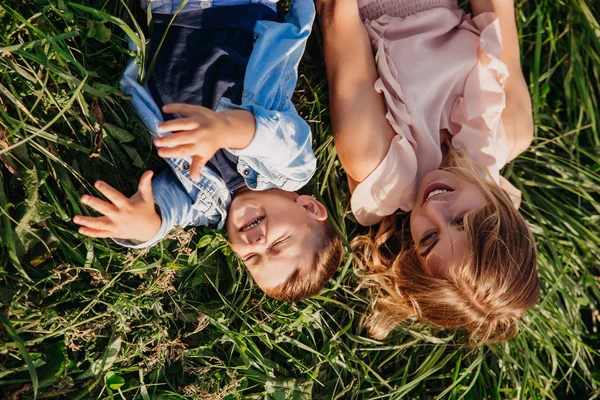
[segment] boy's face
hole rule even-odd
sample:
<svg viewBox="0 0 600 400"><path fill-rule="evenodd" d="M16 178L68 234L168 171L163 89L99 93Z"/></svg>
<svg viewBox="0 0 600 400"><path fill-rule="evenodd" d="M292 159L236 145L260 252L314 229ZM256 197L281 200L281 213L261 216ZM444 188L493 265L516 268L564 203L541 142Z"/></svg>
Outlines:
<svg viewBox="0 0 600 400"><path fill-rule="evenodd" d="M313 228L317 222L327 220L327 213L323 205L310 196L300 195L278 189L271 189L264 191L245 191L234 198L228 213L226 224L227 234L233 250L239 255L257 284L264 290L272 289L287 281L295 271L314 264L316 240L313 234Z"/></svg>

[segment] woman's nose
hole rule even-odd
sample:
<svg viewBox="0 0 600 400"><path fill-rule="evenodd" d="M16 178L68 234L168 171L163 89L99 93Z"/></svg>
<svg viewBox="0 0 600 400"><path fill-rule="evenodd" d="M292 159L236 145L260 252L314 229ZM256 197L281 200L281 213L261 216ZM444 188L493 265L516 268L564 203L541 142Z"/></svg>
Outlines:
<svg viewBox="0 0 600 400"><path fill-rule="evenodd" d="M451 211L448 203L444 201L438 201L431 199L425 210L430 219L432 219L436 224L441 225L445 225L448 223L448 219Z"/></svg>

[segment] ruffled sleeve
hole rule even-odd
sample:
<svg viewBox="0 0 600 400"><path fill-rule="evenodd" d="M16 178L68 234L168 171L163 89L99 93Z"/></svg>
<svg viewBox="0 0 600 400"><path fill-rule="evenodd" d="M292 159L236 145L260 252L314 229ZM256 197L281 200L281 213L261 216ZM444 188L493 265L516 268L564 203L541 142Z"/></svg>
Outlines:
<svg viewBox="0 0 600 400"><path fill-rule="evenodd" d="M506 97L504 89L504 85L508 75L508 67L500 60L502 49L499 21L494 13L484 13L473 19L464 19L463 25L470 24L469 28L478 30L480 38L479 60L466 79L463 96L459 96L454 103L451 114L449 131L453 136L452 143L455 148L464 148L475 162L488 169L495 181L499 182L499 170L506 162L506 136L499 129L501 122L502 113L506 105Z"/></svg>
<svg viewBox="0 0 600 400"><path fill-rule="evenodd" d="M356 219L361 225L368 226L378 223L386 216L393 214L398 209L411 210L413 200L416 195L417 160L413 149L407 139L397 134L392 140L387 154L381 164L363 181L358 185L352 195L351 202L351 209Z"/></svg>
<svg viewBox="0 0 600 400"><path fill-rule="evenodd" d="M463 25L472 25L465 28L474 30L479 33L480 41L479 58L478 62L467 78L465 83L464 94L456 99L451 114L450 132L453 136L452 143L455 148L464 148L476 163L487 169L494 181L500 185L511 198L517 208L521 200L521 192L500 175L500 170L506 164L510 151L502 121L502 114L506 106L506 97L504 86L509 75L508 68L505 63L501 61L502 47L500 24L495 13L484 13L472 19L464 19Z"/></svg>

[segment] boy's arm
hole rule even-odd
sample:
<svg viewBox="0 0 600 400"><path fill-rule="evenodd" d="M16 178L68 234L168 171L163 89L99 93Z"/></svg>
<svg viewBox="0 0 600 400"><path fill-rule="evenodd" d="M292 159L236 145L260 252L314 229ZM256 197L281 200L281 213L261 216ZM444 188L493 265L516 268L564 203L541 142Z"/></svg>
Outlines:
<svg viewBox="0 0 600 400"><path fill-rule="evenodd" d="M191 179L199 179L202 168L219 149L226 149L235 155L249 158L277 170L288 178L283 186L284 190L295 190L303 186L312 176L316 168L316 161L312 149L310 126L297 113L292 104L282 111L270 110L256 106L252 106L252 112L241 110L231 110L218 113L201 106L181 104L171 104L164 107L165 112L183 115L185 117L161 123L158 127L159 132L174 132L172 134L155 139L154 143L161 148L158 153L161 157L169 158L194 156L190 171Z"/></svg>
<svg viewBox="0 0 600 400"><path fill-rule="evenodd" d="M511 161L528 148L532 141L534 128L531 99L527 84L523 75L521 65L519 44L514 5L514 0L471 0L472 11L475 16L488 12L493 12L497 15L500 25L502 45L502 52L501 59L507 66L510 75L505 83L506 107L502 115L503 122L509 143L512 149L507 161Z"/></svg>
<svg viewBox="0 0 600 400"><path fill-rule="evenodd" d="M182 187L169 168L152 182L152 171L147 171L140 180L138 192L130 198L126 197L117 190L102 182L97 182L95 186L110 202L88 195L82 197L82 202L102 214L102 217L95 217L75 216L73 221L80 226L79 233L96 238L111 238L117 243L123 246L133 248L145 248L154 245L168 234L176 224L183 227L190 225L200 225L204 222L203 215L193 209L191 199Z"/></svg>
<svg viewBox="0 0 600 400"><path fill-rule="evenodd" d="M190 169L190 178L196 182L200 180L202 169L218 150L225 148L243 149L253 140L255 128L254 116L245 110L230 110L217 113L205 107L186 104L168 104L163 107L163 111L167 113L183 115L183 117L161 123L157 127L158 134L173 133L154 139L154 144L159 148L158 155L164 158L193 157Z"/></svg>
<svg viewBox="0 0 600 400"><path fill-rule="evenodd" d="M335 145L341 162L348 176L351 189L370 175L384 159L395 134L386 117L387 112L382 95L375 90L374 85L379 77L377 71L372 48L365 28L360 18L356 0L319 0L316 5L320 17L329 87L332 126Z"/></svg>
<svg viewBox="0 0 600 400"><path fill-rule="evenodd" d="M306 47L307 41L311 33L315 15L314 0L292 0L287 14L282 22L273 23L257 37L248 65L244 88L247 98L243 102L254 116L255 122L254 136L250 144L242 149L228 147L228 151L240 157L255 170L268 170L277 181L277 186L285 190L294 191L305 185L313 175L316 169L316 160L313 152L311 131L307 122L299 116L291 100L298 81L298 68Z"/></svg>
<svg viewBox="0 0 600 400"><path fill-rule="evenodd" d="M312 177L316 169L316 159L312 147L312 137L309 125L303 118L299 116L291 102L286 110L279 111L253 106L252 111L256 127L252 141L246 147L239 149L230 148L226 149L236 156L245 157L246 161L255 169L260 167L255 163L261 163L270 169L275 170L287 178L280 188L289 191L295 191L304 186Z"/></svg>

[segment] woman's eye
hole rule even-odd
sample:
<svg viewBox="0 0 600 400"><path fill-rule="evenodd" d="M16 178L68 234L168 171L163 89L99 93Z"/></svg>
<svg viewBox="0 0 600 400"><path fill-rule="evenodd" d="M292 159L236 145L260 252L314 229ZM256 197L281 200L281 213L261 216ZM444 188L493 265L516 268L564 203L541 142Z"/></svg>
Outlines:
<svg viewBox="0 0 600 400"><path fill-rule="evenodd" d="M460 215L460 216L454 219L453 223L458 226L461 227L465 226L464 225L464 215Z"/></svg>
<svg viewBox="0 0 600 400"><path fill-rule="evenodd" d="M431 243L437 233L436 231L432 231L427 233L421 238L420 245L427 245Z"/></svg>

